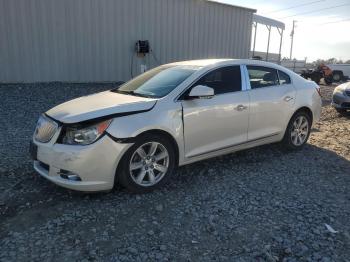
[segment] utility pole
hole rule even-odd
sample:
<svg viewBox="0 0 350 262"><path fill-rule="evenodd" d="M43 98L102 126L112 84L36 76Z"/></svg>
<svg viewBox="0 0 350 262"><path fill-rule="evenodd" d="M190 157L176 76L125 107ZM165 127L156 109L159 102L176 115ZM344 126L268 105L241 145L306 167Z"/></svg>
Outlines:
<svg viewBox="0 0 350 262"><path fill-rule="evenodd" d="M291 36L291 40L290 55L290 60L292 60L293 44L294 40L294 36L296 24L296 20L293 20L293 27L292 31L290 35Z"/></svg>

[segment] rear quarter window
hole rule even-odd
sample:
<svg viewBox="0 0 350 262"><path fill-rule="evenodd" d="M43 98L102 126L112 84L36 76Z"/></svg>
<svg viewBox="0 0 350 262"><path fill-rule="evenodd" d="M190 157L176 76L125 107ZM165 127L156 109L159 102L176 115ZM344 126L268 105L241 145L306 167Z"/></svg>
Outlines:
<svg viewBox="0 0 350 262"><path fill-rule="evenodd" d="M280 85L287 84L291 84L291 80L289 75L279 70L278 71Z"/></svg>
<svg viewBox="0 0 350 262"><path fill-rule="evenodd" d="M279 85L279 81L278 77L277 70L272 68L260 66L247 66L251 88L254 89L267 87Z"/></svg>

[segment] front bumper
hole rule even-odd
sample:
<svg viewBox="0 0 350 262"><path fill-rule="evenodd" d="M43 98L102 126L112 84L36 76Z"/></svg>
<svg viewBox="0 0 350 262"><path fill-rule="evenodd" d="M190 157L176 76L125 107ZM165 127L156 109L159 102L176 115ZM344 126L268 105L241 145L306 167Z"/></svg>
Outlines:
<svg viewBox="0 0 350 262"><path fill-rule="evenodd" d="M350 96L338 92L333 94L332 102L332 106L339 109L350 109Z"/></svg>
<svg viewBox="0 0 350 262"><path fill-rule="evenodd" d="M37 155L34 161L34 168L39 174L57 185L70 189L88 192L104 191L112 189L114 185L114 181L118 164L121 158L126 151L132 144L125 144L114 142L109 136L105 135L100 139L91 145L86 146L72 145L68 145L52 143L40 143L34 140L34 144L37 145ZM64 173L79 175L80 181L71 180L62 175Z"/></svg>

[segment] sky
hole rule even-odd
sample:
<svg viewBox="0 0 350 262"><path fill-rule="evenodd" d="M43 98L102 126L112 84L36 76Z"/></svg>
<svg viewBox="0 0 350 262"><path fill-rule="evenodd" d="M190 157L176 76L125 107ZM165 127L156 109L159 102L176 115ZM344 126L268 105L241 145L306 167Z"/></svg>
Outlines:
<svg viewBox="0 0 350 262"><path fill-rule="evenodd" d="M275 19L285 23L286 27L284 34L282 52L282 57L289 57L290 51L291 35L293 20L297 20L296 25L294 39L293 58L300 59L305 59L309 62L319 59L335 58L345 60L350 60L350 0L243 0L218 0L216 1L240 6L249 7L257 10L257 14ZM267 47L268 29L263 25L259 25L258 30L256 46L257 51L266 51ZM276 28L272 28L271 37L270 52L274 53L278 53L279 47L279 34Z"/></svg>

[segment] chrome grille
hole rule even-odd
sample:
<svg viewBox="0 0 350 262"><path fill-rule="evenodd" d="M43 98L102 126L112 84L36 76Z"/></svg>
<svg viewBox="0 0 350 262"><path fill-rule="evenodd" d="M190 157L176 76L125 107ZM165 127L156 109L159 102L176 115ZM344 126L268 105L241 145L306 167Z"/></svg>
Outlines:
<svg viewBox="0 0 350 262"><path fill-rule="evenodd" d="M58 124L52 120L51 120L44 116L41 116L38 121L36 127L34 134L34 137L36 141L40 142L45 143L49 142L56 132L58 128Z"/></svg>

